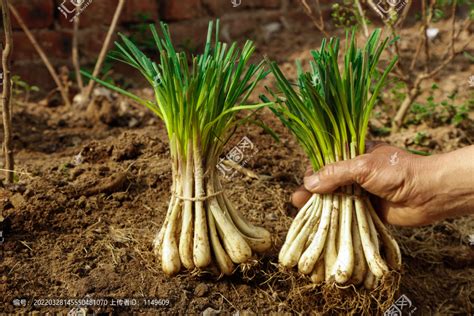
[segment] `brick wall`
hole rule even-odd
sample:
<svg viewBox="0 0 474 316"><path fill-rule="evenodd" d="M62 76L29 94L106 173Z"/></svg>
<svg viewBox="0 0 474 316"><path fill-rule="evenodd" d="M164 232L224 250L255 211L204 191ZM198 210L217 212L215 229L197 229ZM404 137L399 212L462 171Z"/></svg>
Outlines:
<svg viewBox="0 0 474 316"><path fill-rule="evenodd" d="M277 19L286 0L242 0L239 6L233 7L232 1L240 0L126 0L126 4L120 20L119 31L139 32L140 26L145 26L150 22L161 20L169 23L174 41L191 45L202 42L205 36L209 19L219 17L227 27L226 33L233 37L239 36L252 29L259 23L265 20ZM73 0L10 0L21 16L49 57L56 68L65 65L70 66L73 23L69 21L74 15L74 9ZM119 0L84 0L84 5L88 4L80 14L79 47L82 65L93 62L96 58L103 42L117 4ZM53 87L53 83L35 50L12 15L14 48L13 61L13 71L30 83L40 85L45 88ZM63 9L64 15L59 8Z"/></svg>
<svg viewBox="0 0 474 316"><path fill-rule="evenodd" d="M255 33L259 25L279 20L281 16L296 11L296 19L310 21L301 11L299 0L126 0L126 4L120 20L119 31L128 31L134 34L140 34L144 29L148 37L147 23L161 20L169 23L174 43L183 43L191 48L204 41L209 19L220 18L222 23L222 34L225 40L238 38ZM47 54L56 68L66 65L71 69L72 24L70 20L75 12L73 3L81 0L10 0ZM117 4L119 0L83 0L85 8L80 14L79 48L82 65L90 64L95 61L100 50ZM47 89L55 86L35 50L12 15L14 35L13 71L32 84L38 85ZM329 18L331 4L336 1L320 0L325 16ZM240 4L234 7L232 2ZM64 16L60 8L65 12Z"/></svg>

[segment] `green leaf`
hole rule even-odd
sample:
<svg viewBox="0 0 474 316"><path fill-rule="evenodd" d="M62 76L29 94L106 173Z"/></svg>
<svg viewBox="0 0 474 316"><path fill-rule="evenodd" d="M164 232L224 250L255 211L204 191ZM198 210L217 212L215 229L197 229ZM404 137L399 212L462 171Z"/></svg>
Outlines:
<svg viewBox="0 0 474 316"><path fill-rule="evenodd" d="M270 108L286 127L292 131L311 160L314 169L319 169L324 165L342 159L346 159L363 153L365 148L365 139L370 115L390 72L397 61L396 57L390 61L383 72L378 74L377 69L382 53L396 38L389 43L389 39L380 40L381 30L377 29L369 36L364 48L358 48L354 30L346 35L346 44L344 56L340 58L340 42L338 38L324 39L319 50L311 52L310 71L304 72L301 63L297 62L298 83L294 85L285 77L275 62L266 61L277 81L278 94L267 88L275 103ZM263 97L264 102L270 101L269 97ZM344 61L340 66L338 60Z"/></svg>
<svg viewBox="0 0 474 316"><path fill-rule="evenodd" d="M150 25L150 30L154 44L159 54L156 61L147 56L131 39L119 33L120 42L116 42L116 49L109 57L114 60L120 61L138 70L154 90L155 98L154 102L142 99L130 92L82 72L86 76L115 91L129 97L150 109L163 120L173 147L171 151L173 155L185 156L189 141L199 135L202 148L202 155L210 162L221 153L223 144L220 140L228 138L232 133L237 121L235 117L237 111L259 109L267 104L244 105L259 81L268 74L263 69L263 63L255 64L249 63L255 48L252 42L247 41L241 50L235 42L230 46L219 41L219 21L209 23L207 38L203 54L191 57L185 52L177 50L172 42L168 25L160 23L160 33L154 25Z"/></svg>

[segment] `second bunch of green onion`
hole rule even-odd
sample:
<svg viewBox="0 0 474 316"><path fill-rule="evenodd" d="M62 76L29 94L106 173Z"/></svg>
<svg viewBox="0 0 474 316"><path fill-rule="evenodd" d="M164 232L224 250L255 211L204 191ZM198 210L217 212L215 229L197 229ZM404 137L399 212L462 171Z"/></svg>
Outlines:
<svg viewBox="0 0 474 316"><path fill-rule="evenodd" d="M329 164L364 154L365 140L370 114L389 73L396 62L396 57L388 64L382 74L376 75L380 57L388 43L388 39L380 40L380 30L375 30L368 39L364 48L358 48L354 34L347 36L342 71L337 63L340 52L340 39L323 40L320 50L311 52L313 57L310 63L310 71L304 72L298 62L298 80L296 85L289 83L275 62L269 62L271 70L276 78L279 94L268 90L275 100L275 105L270 108L290 130L298 140L308 156L315 171ZM314 283L364 284L366 288L373 289L391 271L401 269L401 254L397 244L374 210L366 193L357 185L348 185L336 193L323 195L314 194L302 208L292 223L279 254L279 262L283 267L291 268L297 266L300 272L310 276Z"/></svg>

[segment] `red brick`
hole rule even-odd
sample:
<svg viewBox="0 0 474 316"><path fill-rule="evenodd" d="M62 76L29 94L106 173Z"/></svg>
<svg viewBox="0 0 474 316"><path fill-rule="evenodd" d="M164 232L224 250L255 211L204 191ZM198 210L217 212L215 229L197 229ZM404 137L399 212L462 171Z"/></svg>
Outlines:
<svg viewBox="0 0 474 316"><path fill-rule="evenodd" d="M83 28L91 27L101 25L109 25L111 22L116 8L119 0L85 0L82 11L79 16L80 18L80 27ZM59 22L62 27L69 28L73 28L73 23L69 20L74 17L74 13L68 14L67 19L62 13L58 12ZM66 0L67 8L72 12L71 0ZM56 0L58 6L65 0ZM56 8L58 11L60 10Z"/></svg>
<svg viewBox="0 0 474 316"><path fill-rule="evenodd" d="M260 9L275 9L280 8L281 4L281 0L252 0L254 1L244 0L235 0L236 6L237 7L234 7L233 0L227 0L223 3L228 7L233 8L239 8L243 9L247 8ZM240 1L240 5L239 2Z"/></svg>
<svg viewBox="0 0 474 316"><path fill-rule="evenodd" d="M248 5L249 7L256 8L276 9L280 7L281 5L281 0L259 0L251 1L241 0L243 5Z"/></svg>
<svg viewBox="0 0 474 316"><path fill-rule="evenodd" d="M214 16L221 16L225 11L230 9L231 7L232 9L232 3L231 5L230 0L229 1L215 0L202 0L202 4L208 13L210 13Z"/></svg>
<svg viewBox="0 0 474 316"><path fill-rule="evenodd" d="M85 58L89 60L96 60L105 40L108 29L105 25L101 27L91 28L81 31L78 38L79 42L79 50L82 58ZM116 38L117 31L112 40L110 49L114 47L114 41Z"/></svg>
<svg viewBox="0 0 474 316"><path fill-rule="evenodd" d="M41 89L39 93L41 96L48 92L52 89L56 87L54 82L44 64L40 61L32 63L31 62L21 63L13 63L12 68L12 73L19 76L22 80L26 82L32 86L37 86Z"/></svg>
<svg viewBox="0 0 474 316"><path fill-rule="evenodd" d="M54 17L54 5L53 0L14 0L10 2L14 5L14 6L25 23L30 29L34 29L47 28L53 25ZM16 19L12 15L12 29L21 29Z"/></svg>
<svg viewBox="0 0 474 316"><path fill-rule="evenodd" d="M230 13L237 12L237 10L254 9L276 9L280 8L281 4L281 0L255 0L251 1L247 0L235 0L236 2L240 1L240 5L234 7L231 0L203 0L202 2L205 9L214 16L220 16L226 13Z"/></svg>
<svg viewBox="0 0 474 316"><path fill-rule="evenodd" d="M163 0L161 3L160 12L161 18L166 21L175 21L191 19L203 15L203 9L200 0Z"/></svg>
<svg viewBox="0 0 474 316"><path fill-rule="evenodd" d="M158 4L157 0L127 0L126 4L123 12L121 22L143 22L144 19L141 17L146 17L146 21L156 21L158 18Z"/></svg>
<svg viewBox="0 0 474 316"><path fill-rule="evenodd" d="M68 58L71 53L71 45L72 41L70 33L65 31L41 30L32 32L37 41L48 56L54 58ZM40 60L40 57L25 34L20 31L13 31L13 37L14 53L12 56L12 60L25 61Z"/></svg>
<svg viewBox="0 0 474 316"><path fill-rule="evenodd" d="M261 23L257 17L253 16L246 15L245 13L241 13L238 18L227 19L223 19L220 24L221 32L221 40L226 41L230 40L233 41L243 36L246 36L250 34L254 31L256 31L256 27ZM227 35L231 38L226 38ZM251 37L254 38L254 36Z"/></svg>
<svg viewBox="0 0 474 316"><path fill-rule="evenodd" d="M178 23L174 23L170 24L170 31L173 43L178 47L192 50L196 49L201 48L205 42L207 33L208 25L208 21L186 21Z"/></svg>

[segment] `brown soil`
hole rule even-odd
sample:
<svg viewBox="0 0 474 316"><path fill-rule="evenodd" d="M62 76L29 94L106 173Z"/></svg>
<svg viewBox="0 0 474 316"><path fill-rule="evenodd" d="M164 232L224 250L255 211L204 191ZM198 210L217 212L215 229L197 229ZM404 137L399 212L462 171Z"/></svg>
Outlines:
<svg viewBox="0 0 474 316"><path fill-rule="evenodd" d="M295 211L288 202L291 192L300 185L307 161L295 140L267 111L259 116L281 136L279 143L257 126L245 126L239 129L228 146L230 148L244 136L249 137L259 150L246 167L259 174L271 176L265 180L253 180L238 174L225 183L230 198L253 222L266 228L275 235L275 245L249 273L237 272L234 276L218 279L210 275L191 275L183 273L174 278L166 277L160 270L159 262L152 252L151 241L163 221L168 201L171 178L166 135L162 125L147 112L134 108L124 113L118 110L93 120L63 107L49 108L32 104L15 108L15 145L18 181L15 185L0 190L4 242L1 249L1 297L0 314L27 311L67 311L71 308L32 306L47 298L153 298L165 300L148 307L132 308L90 308L96 312L115 312L122 315L135 314L180 313L184 314L252 312L260 314L275 313L317 312L322 310L320 290L294 273L280 272L277 266L278 251ZM412 302L417 314L472 314L474 298L474 248L470 247L467 236L474 231L472 217L443 222L423 228L397 229L393 230L403 249L404 263L400 288L395 297L405 294ZM432 152L443 152L474 143L472 120L462 126L412 126L396 135L380 138L400 146ZM286 30L265 47L265 52L274 56L284 53L279 59L287 70L295 57L306 56L302 52L317 46L318 38L305 39ZM447 72L457 68L457 84L466 86L470 65L461 56ZM424 145L412 145L413 134L422 130L427 132L431 141ZM28 307L13 307L15 298L27 298ZM376 124L392 116L389 112L371 123ZM468 98L468 93L460 93L461 101ZM114 106L126 101L116 99ZM156 306L167 301L169 306ZM307 32L316 33L307 25ZM279 44L286 38L284 48Z"/></svg>

